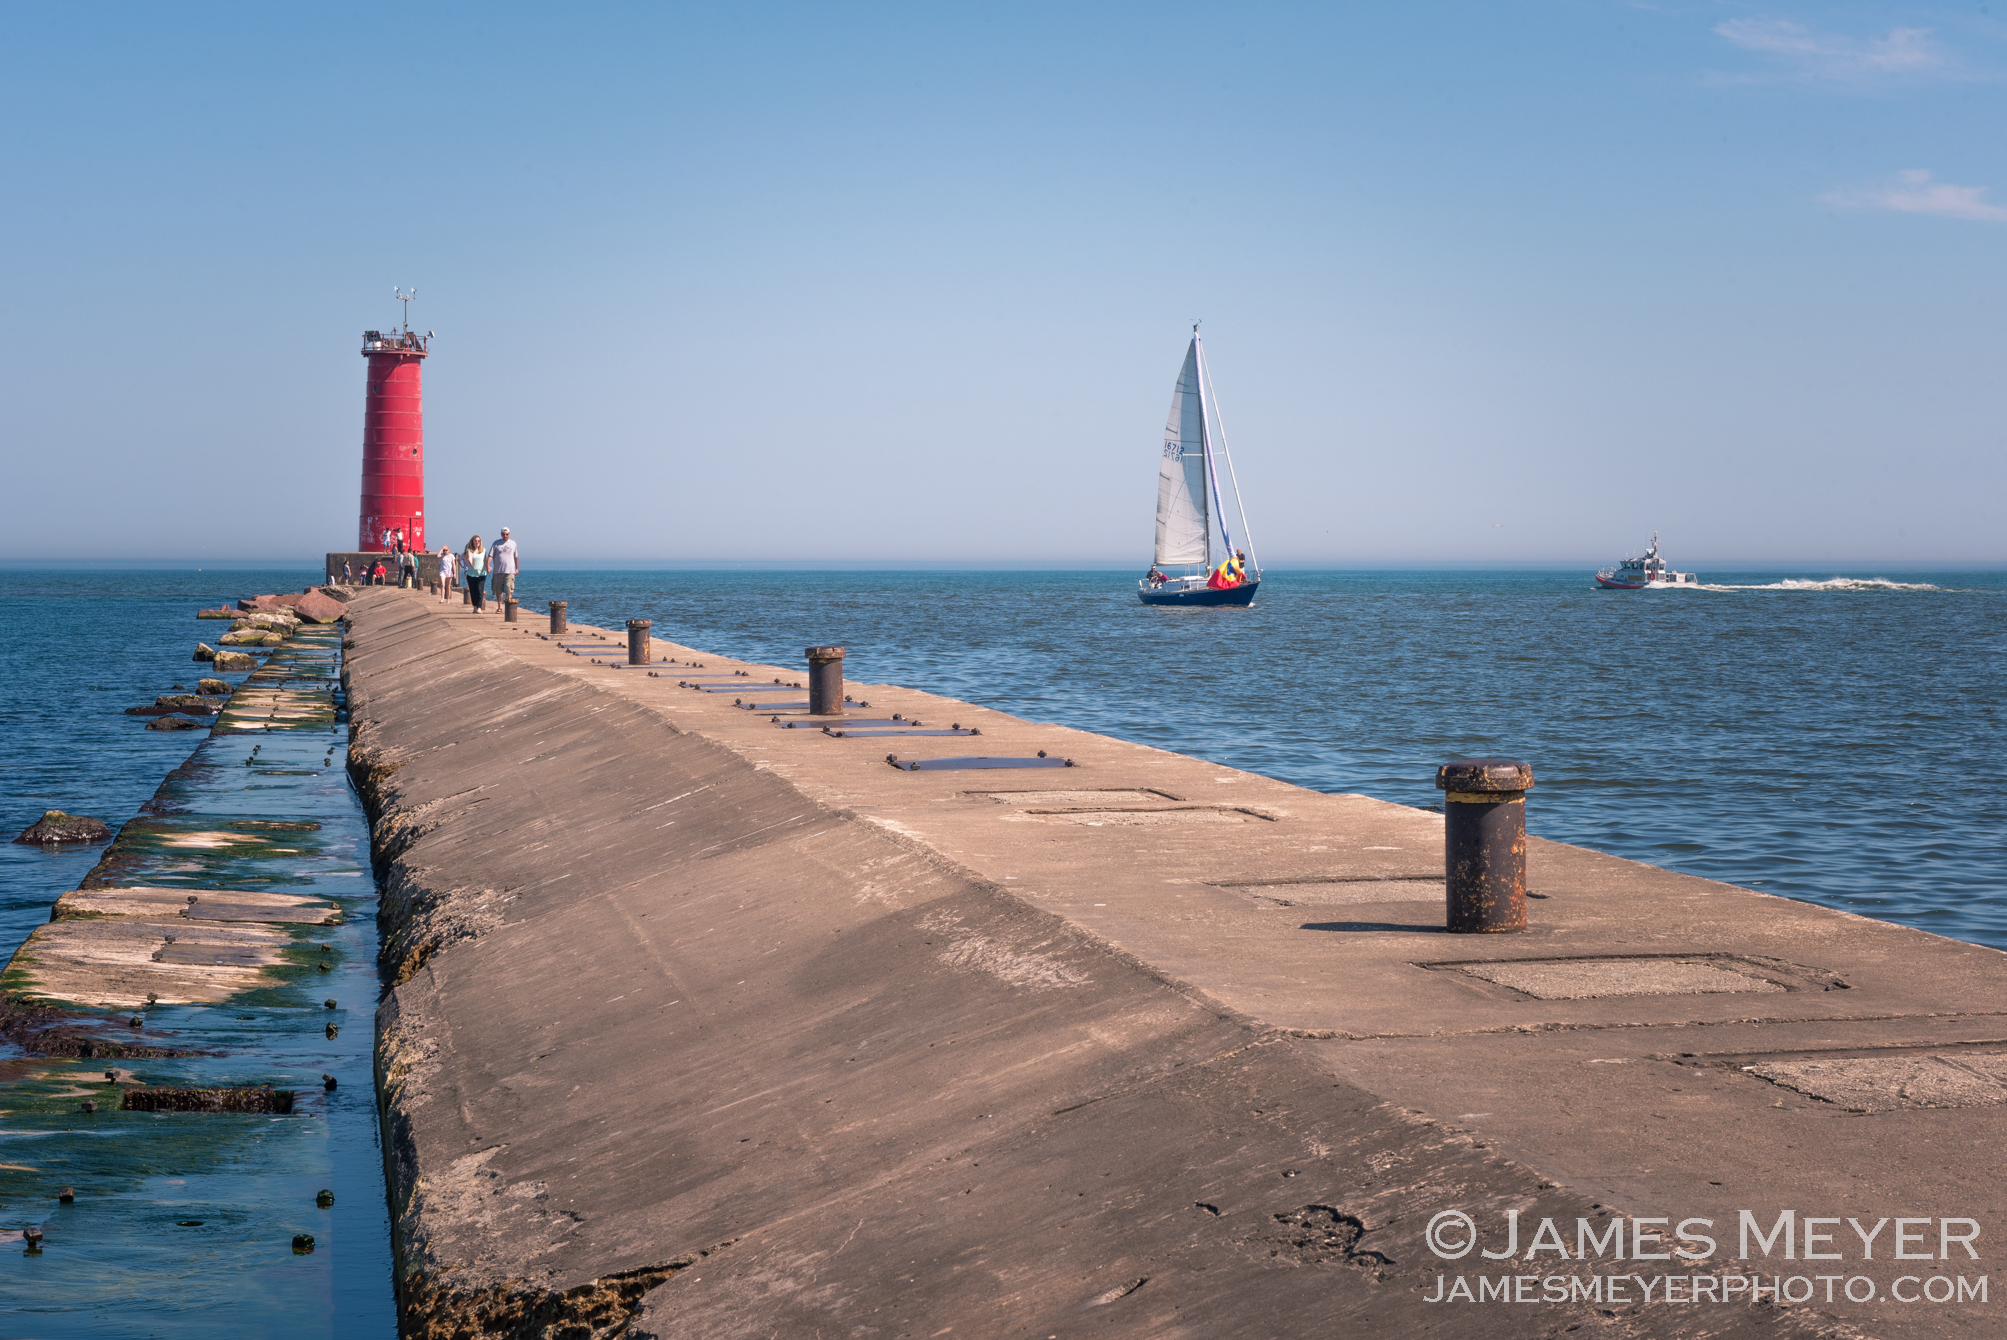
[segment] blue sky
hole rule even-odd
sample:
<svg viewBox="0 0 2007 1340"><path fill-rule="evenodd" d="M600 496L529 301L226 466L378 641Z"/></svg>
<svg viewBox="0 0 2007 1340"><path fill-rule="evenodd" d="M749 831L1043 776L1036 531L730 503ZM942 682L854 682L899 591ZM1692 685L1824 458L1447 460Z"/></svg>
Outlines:
<svg viewBox="0 0 2007 1340"><path fill-rule="evenodd" d="M1258 540L1270 564L1600 562L1659 533L1679 565L2005 563L2007 18L1984 5L1578 3L1547 4L510 6L10 6L0 12L7 140L4 421L9 444L0 559L288 559L347 544L356 512L365 329L393 323L392 284L418 287L413 323L440 332L426 370L428 507L436 539L512 525L531 560L1147 563L1162 422L1191 321L1201 318Z"/></svg>

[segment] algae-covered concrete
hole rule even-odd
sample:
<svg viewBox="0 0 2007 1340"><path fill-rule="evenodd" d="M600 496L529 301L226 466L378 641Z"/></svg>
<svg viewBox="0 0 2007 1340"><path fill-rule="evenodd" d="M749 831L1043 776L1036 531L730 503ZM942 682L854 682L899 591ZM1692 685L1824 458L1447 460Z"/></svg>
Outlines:
<svg viewBox="0 0 2007 1340"><path fill-rule="evenodd" d="M2000 1228L2002 1105L1969 1084L1958 1107L1821 1099L1803 1058L1984 1057L2006 1052L2007 960L1995 952L1539 840L1531 842L1532 928L1522 936L1441 935L1441 817L1356 796L1327 796L1216 765L892 686L851 686L876 720L976 727L980 737L835 737L805 725L797 693L758 713L677 683L700 674L795 682L798 668L746 665L660 640L649 671L589 655L619 633L579 627L561 641L400 591L366 590L350 606L351 768L370 808L383 888L386 1000L378 1025L405 1324L409 1335L530 1335L556 1324L630 1335L1553 1335L1579 1327L1617 1335L1997 1334L2002 1303L1722 1299L1728 1280L1840 1271L1886 1293L1897 1276L1983 1276L1957 1248L1915 1265L1852 1251L1840 1266L1800 1266L1798 1218L1974 1218L1983 1257ZM1582 1293L1610 1272L1713 1278L1706 1303ZM1022 771L897 771L885 759L1040 752L1076 766ZM1646 1264L1654 1219L1714 1221L1715 1249ZM1534 1226L1550 1218L1570 1246L1632 1220L1621 1256L1529 1255ZM1468 1214L1497 1256L1450 1257L1431 1220ZM1736 1228L1745 1210L1767 1231L1789 1209L1793 1254L1750 1255ZM1515 1275L1520 1304L1454 1295ZM1844 1074L1846 1096L1885 1092L1858 1065Z"/></svg>

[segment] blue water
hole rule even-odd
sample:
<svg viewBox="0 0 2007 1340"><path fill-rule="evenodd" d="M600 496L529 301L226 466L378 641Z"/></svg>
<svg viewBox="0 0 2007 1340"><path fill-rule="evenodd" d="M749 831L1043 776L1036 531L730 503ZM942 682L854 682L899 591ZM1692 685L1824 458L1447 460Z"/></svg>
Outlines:
<svg viewBox="0 0 2007 1340"><path fill-rule="evenodd" d="M165 822L206 830L237 820L315 820L319 830L289 835L268 861L195 850L134 868L135 884L273 888L335 898L349 911L345 923L295 934L310 958L326 945L328 971L210 1005L160 1006L146 1012L145 1043L197 1049L192 1056L92 1061L24 1057L0 1047L0 1234L37 1224L47 1236L39 1256L0 1244L0 1334L9 1337L383 1337L396 1334L386 1207L372 1080L371 1022L379 995L366 824L340 766L346 726L260 735L154 732L120 710L206 674L189 652L230 625L195 621L193 611L251 590L298 589L307 574L0 574L0 720L4 827L9 838L48 807L98 816L117 828L154 794L164 775L198 749L212 767L184 781L175 801L188 813ZM276 1084L300 1095L291 1116L122 1112L108 1102L94 1115L79 1114L80 1098L116 1095L103 1081L108 1064L150 1085ZM0 844L0 941L8 954L98 859L103 847L52 851ZM332 636L300 637L278 656L331 674ZM316 1236L312 1255L291 1251L295 1232ZM75 1205L56 1203L59 1186L76 1186ZM332 1208L314 1204L321 1187L335 1192ZM322 1092L321 1074L337 1076L338 1090Z"/></svg>
<svg viewBox="0 0 2007 1340"><path fill-rule="evenodd" d="M1899 582L1831 581L1832 573L1709 575L1701 591L1596 592L1584 573L1273 572L1250 610L1172 610L1140 606L1128 576L1111 573L570 573L526 574L520 588L526 615L561 597L581 622L653 618L657 634L724 654L795 665L808 644L845 644L850 679L915 685L1022 715L1142 741L1321 789L1433 806L1435 765L1459 754L1507 754L1534 764L1529 825L1545 836L2007 949L2007 805L1992 780L2007 739L2007 575L1903 574ZM198 677L188 651L207 630L191 611L260 590L299 589L311 569L258 573L0 572L0 825L12 835L49 807L98 815L117 827L205 735L152 733L120 710ZM254 1301L300 1266L325 1288L324 1318L305 1334L386 1335L390 1324L383 1207L365 1207L374 1129L371 1138L334 1151L342 1215L368 1208L314 1258L281 1257L245 1279L238 1308L218 1307L199 1329L222 1338L268 1333ZM59 854L0 843L0 948L9 952L95 861L99 849ZM24 1334L182 1334L195 1319L186 1308L171 1319L119 1294L116 1254L94 1256L84 1310ZM367 1096L367 1001L358 999L339 1043L359 1043L338 1095L344 1103ZM283 1169L223 1168L244 1195L301 1196ZM193 1290L229 1288L229 1262L205 1256ZM47 1220L47 1207L0 1202L0 1227L21 1214ZM106 1236L153 1231L106 1218ZM35 1267L60 1285L53 1248Z"/></svg>
<svg viewBox="0 0 2007 1340"><path fill-rule="evenodd" d="M1271 572L1251 609L1176 610L1141 606L1129 575L1110 573L575 573L525 574L519 592L527 614L566 598L575 619L616 626L625 618L653 618L657 635L732 656L798 665L808 644L845 644L849 679L912 685L1004 710L1176 750L1328 792L1358 792L1416 806L1439 805L1435 766L1461 754L1513 755L1536 769L1528 823L1538 835L2007 949L2007 803L1992 781L2007 743L2007 574L1707 574L1703 590L1599 591L1584 572Z"/></svg>

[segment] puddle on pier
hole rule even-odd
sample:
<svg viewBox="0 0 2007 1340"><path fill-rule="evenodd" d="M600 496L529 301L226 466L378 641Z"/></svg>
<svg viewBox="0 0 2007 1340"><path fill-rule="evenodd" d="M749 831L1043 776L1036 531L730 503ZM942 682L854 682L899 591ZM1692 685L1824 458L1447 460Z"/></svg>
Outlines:
<svg viewBox="0 0 2007 1340"><path fill-rule="evenodd" d="M236 691L212 735L173 773L49 924L34 931L0 981L10 1001L25 995L82 1007L69 1056L0 1052L0 1305L9 1335L53 1337L331 1337L390 1340L396 1333L387 1214L372 1078L376 929L366 821L344 774L347 727L338 710L339 628L300 630ZM290 1114L121 1110L122 1094L138 1087L265 1086L296 1093ZM294 1252L296 1233L313 1235L312 1253ZM40 1230L39 1252L27 1250L26 1229Z"/></svg>

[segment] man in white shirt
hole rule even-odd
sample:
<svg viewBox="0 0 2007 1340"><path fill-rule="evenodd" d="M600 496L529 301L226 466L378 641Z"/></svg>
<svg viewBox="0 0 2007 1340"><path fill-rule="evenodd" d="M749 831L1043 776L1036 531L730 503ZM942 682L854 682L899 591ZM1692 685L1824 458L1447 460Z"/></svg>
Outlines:
<svg viewBox="0 0 2007 1340"><path fill-rule="evenodd" d="M490 564L495 589L494 594L498 607L514 599L515 576L519 569L517 547L511 536L510 529L505 526L500 529L500 540L493 548Z"/></svg>

